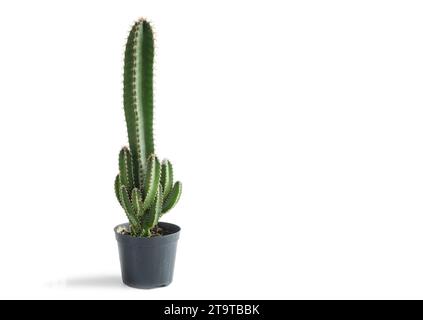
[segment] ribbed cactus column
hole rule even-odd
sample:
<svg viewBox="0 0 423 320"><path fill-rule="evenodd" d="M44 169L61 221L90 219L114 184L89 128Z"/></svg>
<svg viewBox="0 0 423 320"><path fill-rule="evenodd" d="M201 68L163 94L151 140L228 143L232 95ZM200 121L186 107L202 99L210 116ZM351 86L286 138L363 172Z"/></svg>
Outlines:
<svg viewBox="0 0 423 320"><path fill-rule="evenodd" d="M135 184L139 189L143 183L144 173L146 173L148 157L154 153L153 128L153 74L154 52L154 41L152 29L150 25L147 21L141 19L135 23L131 30L126 44L124 68L124 106L130 150L133 158Z"/></svg>
<svg viewBox="0 0 423 320"><path fill-rule="evenodd" d="M154 152L153 129L153 77L154 43L153 34L150 24L142 19L134 24L128 37L125 51L124 74L124 106L129 144L129 148L123 147L119 155L119 173L115 181L115 189L116 195L128 218L131 228L131 234L135 236L151 236L153 229L157 226L159 218L173 207L178 201L182 190L180 182L173 183L173 169L171 164L167 159L160 163Z"/></svg>

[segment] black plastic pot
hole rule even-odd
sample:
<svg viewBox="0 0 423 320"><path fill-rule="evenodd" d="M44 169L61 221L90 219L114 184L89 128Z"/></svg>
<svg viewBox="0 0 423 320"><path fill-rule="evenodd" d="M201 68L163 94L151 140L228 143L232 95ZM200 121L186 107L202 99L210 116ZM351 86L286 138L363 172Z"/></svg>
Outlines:
<svg viewBox="0 0 423 320"><path fill-rule="evenodd" d="M116 232L119 227L123 227L128 229L128 224L122 224L115 227L115 233L118 244L119 253L123 283L131 287L147 289L166 286L172 283L177 245L180 233L180 229L177 225L161 222L158 225L168 233L165 235L148 238L138 237L134 237Z"/></svg>

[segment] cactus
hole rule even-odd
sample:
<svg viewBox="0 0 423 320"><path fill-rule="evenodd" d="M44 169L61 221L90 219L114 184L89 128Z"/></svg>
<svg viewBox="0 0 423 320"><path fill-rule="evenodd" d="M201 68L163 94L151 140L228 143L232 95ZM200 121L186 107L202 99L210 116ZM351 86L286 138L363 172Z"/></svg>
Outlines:
<svg viewBox="0 0 423 320"><path fill-rule="evenodd" d="M154 38L151 26L145 19L139 19L132 27L128 37L125 50L124 71L124 109L127 128L129 147L123 147L119 154L119 173L115 180L115 192L118 200L125 212L129 221L131 235L138 236L150 237L155 229L161 216L173 208L178 201L182 190L180 181L173 183L173 169L171 163L167 160L160 162L155 154L153 134L153 73L154 51Z"/></svg>

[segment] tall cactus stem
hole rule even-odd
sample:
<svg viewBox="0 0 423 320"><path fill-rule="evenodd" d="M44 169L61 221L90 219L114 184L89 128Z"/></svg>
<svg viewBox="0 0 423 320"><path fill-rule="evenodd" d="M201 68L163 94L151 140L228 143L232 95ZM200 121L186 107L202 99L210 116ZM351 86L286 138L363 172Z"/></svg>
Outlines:
<svg viewBox="0 0 423 320"><path fill-rule="evenodd" d="M128 37L125 52L124 75L124 107L128 133L128 138L133 160L135 181L138 188L140 184L147 166L147 160L150 155L154 153L153 126L153 73L154 51L154 39L152 30L150 24L146 21L140 18L133 26Z"/></svg>

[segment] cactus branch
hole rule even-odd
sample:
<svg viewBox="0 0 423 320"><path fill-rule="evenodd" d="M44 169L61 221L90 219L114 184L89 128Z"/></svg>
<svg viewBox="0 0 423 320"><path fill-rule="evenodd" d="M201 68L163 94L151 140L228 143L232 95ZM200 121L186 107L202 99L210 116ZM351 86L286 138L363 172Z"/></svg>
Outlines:
<svg viewBox="0 0 423 320"><path fill-rule="evenodd" d="M146 211L144 217L142 221L142 235L145 236L149 236L151 235L151 231L149 231L153 228L155 220L155 211L153 207Z"/></svg>
<svg viewBox="0 0 423 320"><path fill-rule="evenodd" d="M152 234L150 230L157 224L161 214L162 206L162 193L161 188L158 188L157 194L155 198L154 203L147 211L145 215L143 220L143 224L142 228L144 233L148 236Z"/></svg>
<svg viewBox="0 0 423 320"><path fill-rule="evenodd" d="M161 168L160 163L157 158L153 154L149 159L147 170L146 185L146 193L144 201L144 206L147 210L151 206L157 193L160 181Z"/></svg>
<svg viewBox="0 0 423 320"><path fill-rule="evenodd" d="M120 204L122 205L120 194L120 188L121 184L120 183L120 179L119 174L118 174L115 179L114 187L116 196Z"/></svg>
<svg viewBox="0 0 423 320"><path fill-rule="evenodd" d="M161 168L162 166L161 173L161 184L163 188L163 196L165 199L171 190L173 185L173 169L171 164L169 160L163 160L162 163Z"/></svg>
<svg viewBox="0 0 423 320"><path fill-rule="evenodd" d="M142 202L142 198L140 190L136 188L135 187L132 191L132 203L135 210L136 215L138 219L142 218L142 217L144 214L144 207Z"/></svg>
<svg viewBox="0 0 423 320"><path fill-rule="evenodd" d="M175 206L179 199L182 191L182 185L178 180L173 187L171 191L167 197L164 201L162 211L163 214L167 212Z"/></svg>
<svg viewBox="0 0 423 320"><path fill-rule="evenodd" d="M154 225L157 225L160 217L162 213L163 199L163 195L162 188L163 187L159 186L157 195L154 206L155 211L154 214L155 218L154 223Z"/></svg>
<svg viewBox="0 0 423 320"><path fill-rule="evenodd" d="M120 190L121 200L122 204L132 228L136 233L140 231L140 226L138 220L136 216L135 211L130 200L127 188L123 185L122 185Z"/></svg>
<svg viewBox="0 0 423 320"><path fill-rule="evenodd" d="M121 149L119 156L119 165L120 173L119 175L121 184L126 186L128 190L132 190L134 186L134 181L133 168L131 154L128 148L125 147Z"/></svg>

